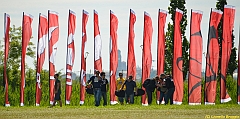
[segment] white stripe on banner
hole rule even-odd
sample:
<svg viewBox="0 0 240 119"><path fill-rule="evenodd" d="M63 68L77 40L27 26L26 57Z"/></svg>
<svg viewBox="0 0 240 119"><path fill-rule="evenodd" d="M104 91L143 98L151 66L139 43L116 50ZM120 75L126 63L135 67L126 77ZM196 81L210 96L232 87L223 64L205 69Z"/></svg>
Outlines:
<svg viewBox="0 0 240 119"><path fill-rule="evenodd" d="M201 103L189 103L189 105L201 105Z"/></svg>
<svg viewBox="0 0 240 119"><path fill-rule="evenodd" d="M67 85L72 85L72 82L66 82Z"/></svg>
<svg viewBox="0 0 240 119"><path fill-rule="evenodd" d="M221 103L225 103L231 101L231 98L230 97L226 99L221 99Z"/></svg>
<svg viewBox="0 0 240 119"><path fill-rule="evenodd" d="M83 105L84 103L84 101L80 101L80 105Z"/></svg>
<svg viewBox="0 0 240 119"><path fill-rule="evenodd" d="M205 102L205 105L215 105L215 103Z"/></svg>
<svg viewBox="0 0 240 119"><path fill-rule="evenodd" d="M183 103L178 101L173 101L173 104L180 105Z"/></svg>
<svg viewBox="0 0 240 119"><path fill-rule="evenodd" d="M66 100L66 104L68 104L69 106L70 102L69 100L68 100Z"/></svg>

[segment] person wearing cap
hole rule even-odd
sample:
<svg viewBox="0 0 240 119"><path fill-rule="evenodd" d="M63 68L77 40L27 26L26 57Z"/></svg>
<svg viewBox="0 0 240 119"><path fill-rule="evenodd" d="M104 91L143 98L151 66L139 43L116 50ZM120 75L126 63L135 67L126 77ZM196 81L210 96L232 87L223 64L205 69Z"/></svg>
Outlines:
<svg viewBox="0 0 240 119"><path fill-rule="evenodd" d="M148 104L151 105L152 101L152 94L154 91L156 87L156 82L157 84L156 79L156 78L160 78L158 77L157 77L150 79L146 79L143 84L143 86L146 90L148 100Z"/></svg>
<svg viewBox="0 0 240 119"><path fill-rule="evenodd" d="M101 93L103 100L104 101L103 106L106 106L107 104L107 92L109 88L108 80L105 78L105 72L101 72L100 75L102 79Z"/></svg>
<svg viewBox="0 0 240 119"><path fill-rule="evenodd" d="M94 96L95 100L95 106L99 106L100 105L101 95L101 87L103 82L101 77L99 75L100 73L97 69L95 72L95 76L93 76L86 82L90 85L92 85L93 89Z"/></svg>
<svg viewBox="0 0 240 119"><path fill-rule="evenodd" d="M134 104L134 91L137 96L137 88L136 83L137 82L133 81L133 76L129 76L129 77L124 83L121 88L121 89L125 86L126 86L125 95L125 100L127 104ZM130 102L129 100L130 98Z"/></svg>
<svg viewBox="0 0 240 119"><path fill-rule="evenodd" d="M123 73L120 72L119 74L119 78L117 78L116 83L116 87L117 87L116 91L125 90L126 90L126 86L123 86L123 89L122 86L126 79L124 78L123 77ZM118 97L118 99L121 105L123 105L124 99L124 97Z"/></svg>

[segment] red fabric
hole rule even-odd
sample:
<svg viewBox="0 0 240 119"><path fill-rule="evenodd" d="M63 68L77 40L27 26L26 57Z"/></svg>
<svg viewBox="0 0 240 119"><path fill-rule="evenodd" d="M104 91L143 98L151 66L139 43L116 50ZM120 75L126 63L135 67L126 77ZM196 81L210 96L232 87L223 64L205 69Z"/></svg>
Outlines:
<svg viewBox="0 0 240 119"><path fill-rule="evenodd" d="M165 34L164 30L166 21L167 13L163 11L159 10L158 21L158 41L157 56L157 74L159 77L161 73L164 73L164 66L165 50ZM157 93L156 97L157 99L158 101L160 97L160 91L156 91ZM160 101L159 103L161 103Z"/></svg>
<svg viewBox="0 0 240 119"><path fill-rule="evenodd" d="M188 99L189 104L201 104L201 89L202 71L202 43L201 26L200 28L202 17L202 12L197 11L193 11L191 12L190 35L190 52L189 65L188 86L189 90L188 94L189 100Z"/></svg>
<svg viewBox="0 0 240 119"><path fill-rule="evenodd" d="M152 63L151 45L152 43L152 32L153 34L152 22L151 18L149 14L145 12L144 15L144 28L143 45L142 66L142 85L146 79L149 78L150 78L150 74ZM146 99L146 94L142 95L142 103L143 105L147 105L148 103ZM144 91L146 90L144 89L146 88L142 87Z"/></svg>
<svg viewBox="0 0 240 119"><path fill-rule="evenodd" d="M68 31L67 48L67 59L66 70L67 68L66 75L66 104L70 104L70 101L72 89L72 69L74 64L75 56L75 52L74 37L76 26L76 16L74 12L69 10L69 14L68 27Z"/></svg>
<svg viewBox="0 0 240 119"><path fill-rule="evenodd" d="M45 16L41 15L39 15L39 21L38 34L38 38L37 55L37 74L36 78L37 76L36 85L36 104L38 105L40 104L41 96L41 82L40 84L41 79L40 72L41 74L43 63L44 65L45 57L45 51L47 39L48 29L48 25L47 18Z"/></svg>
<svg viewBox="0 0 240 119"><path fill-rule="evenodd" d="M216 92L217 79L219 55L219 47L218 40L217 27L220 21L222 15L221 11L213 10L212 9L210 17L208 42L207 52L206 59L206 69L205 86L205 104L215 104Z"/></svg>
<svg viewBox="0 0 240 119"><path fill-rule="evenodd" d="M81 49L82 47L81 52L81 72L80 76L81 80L80 87L80 105L82 100L83 103L85 99L85 94L86 78L86 63L84 55L85 53L85 44L87 40L86 27L88 19L88 13L84 11L83 10L82 23L82 45Z"/></svg>
<svg viewBox="0 0 240 119"><path fill-rule="evenodd" d="M175 13L174 30L174 44L173 61L173 79L175 87L175 89L173 97L174 104L180 104L182 103L183 95L183 80L182 63L183 65L182 56L182 38L181 33L180 24L182 17L182 11L177 9Z"/></svg>
<svg viewBox="0 0 240 119"><path fill-rule="evenodd" d="M118 63L118 52L117 41L118 35L117 37L118 23L118 19L112 11L110 11L110 38L111 42L110 40L111 45L110 52L110 74L111 72L110 77L110 101L113 102L117 101L116 98L115 94L116 86L116 74Z"/></svg>
<svg viewBox="0 0 240 119"><path fill-rule="evenodd" d="M134 12L135 11L130 10L129 26L129 30L128 45L128 53L127 68L127 78L131 75L132 75L134 80L136 79L136 61L135 59L134 44L135 35L134 30L134 25L136 20L136 16Z"/></svg>
<svg viewBox="0 0 240 119"><path fill-rule="evenodd" d="M50 94L50 104L53 104L54 98L54 87L55 79L54 81L55 67L55 62L56 58L55 58L57 50L57 44L59 37L59 28L58 17L58 13L50 11L48 13L48 21L49 27L48 25L49 31L49 39L48 37L49 41L49 64L50 80L50 86L49 90Z"/></svg>
<svg viewBox="0 0 240 119"><path fill-rule="evenodd" d="M94 13L94 69L99 71L102 72L102 60L101 55L102 41L101 39L99 27L98 14L95 10Z"/></svg>
<svg viewBox="0 0 240 119"><path fill-rule="evenodd" d="M33 19L32 19L31 15L27 15L23 13L24 14L23 18L22 27L22 48L21 63L21 81L20 96L20 103L23 104L24 102L24 96L25 80L25 60L27 48L27 46L30 41L30 39L32 35L32 31L31 24Z"/></svg>
<svg viewBox="0 0 240 119"><path fill-rule="evenodd" d="M5 55L4 60L4 73L5 89L5 106L8 105L10 105L8 98L8 85L7 70L7 62L8 58L9 46L9 41L10 37L9 39L10 24L10 17L9 15L5 13L4 16L4 36L5 44L4 57Z"/></svg>
<svg viewBox="0 0 240 119"><path fill-rule="evenodd" d="M228 65L231 53L232 45L232 32L234 24L235 10L234 8L228 8L224 7L223 24L223 34L222 47L221 64L221 76L220 85L221 83L220 91L221 103L228 102L229 102L231 98L227 92L226 85L226 74L228 69Z"/></svg>

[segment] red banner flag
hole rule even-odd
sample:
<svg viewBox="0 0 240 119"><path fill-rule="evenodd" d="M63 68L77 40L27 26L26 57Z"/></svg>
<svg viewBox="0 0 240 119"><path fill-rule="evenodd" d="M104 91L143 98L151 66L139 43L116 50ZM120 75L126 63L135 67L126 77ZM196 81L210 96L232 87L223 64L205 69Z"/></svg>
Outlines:
<svg viewBox="0 0 240 119"><path fill-rule="evenodd" d="M76 26L76 16L75 12L74 12L70 10L69 11L68 27L68 31L67 46L67 51L66 68L66 92L65 96L66 104L70 104L70 101L72 89L72 69L74 64L75 56L75 52L74 37Z"/></svg>
<svg viewBox="0 0 240 119"><path fill-rule="evenodd" d="M59 28L58 17L58 13L53 11L50 11L49 9L48 14L48 27L49 31L48 35L49 47L49 74L50 72L49 76L50 76L49 80L49 84L50 100L50 104L53 105L54 99L54 85L55 81L54 77L55 73L55 65L56 61L55 60L57 59L55 59L57 51L57 44L59 36Z"/></svg>
<svg viewBox="0 0 240 119"><path fill-rule="evenodd" d="M117 35L118 23L118 19L113 12L113 11L110 10L110 104L116 104L117 102L115 94L116 86L116 74L118 63L118 53L117 40L118 36Z"/></svg>
<svg viewBox="0 0 240 119"><path fill-rule="evenodd" d="M173 57L173 79L175 87L175 90L173 96L173 104L181 105L182 104L183 94L183 80L182 63L183 65L182 56L182 38L180 24L182 19L183 11L176 9L175 15L174 28L174 43L173 48L174 46Z"/></svg>
<svg viewBox="0 0 240 119"><path fill-rule="evenodd" d="M146 79L150 77L150 73L152 64L152 56L151 52L152 36L153 30L152 25L152 21L150 15L146 12L144 12L144 26L143 43L142 60L142 85ZM146 94L142 95L142 105L147 106L148 104L147 100L146 99ZM144 91L146 90L144 89L146 88L142 87Z"/></svg>
<svg viewBox="0 0 240 119"><path fill-rule="evenodd" d="M46 16L42 14L40 14L39 17L38 35L38 39L37 52L37 64L36 71L37 69L36 74L36 106L39 106L40 105L41 95L41 78L40 74L42 70L42 67L44 63L45 59L45 51L47 39L48 31L48 27L47 16Z"/></svg>
<svg viewBox="0 0 240 119"><path fill-rule="evenodd" d="M173 61L173 79L175 87L175 89L173 97L173 104L181 105L182 104L183 94L183 77L182 66L183 62L182 55L182 37L181 33L180 24L183 14L183 11L176 9L175 15L174 28L174 44Z"/></svg>
<svg viewBox="0 0 240 119"><path fill-rule="evenodd" d="M6 107L10 106L10 103L8 99L8 85L7 70L7 65L8 55L10 43L9 44L10 40L9 42L10 38L9 39L10 24L10 15L9 15L5 13L4 14L4 37L5 43L4 58L4 76L5 92L5 105Z"/></svg>
<svg viewBox="0 0 240 119"><path fill-rule="evenodd" d="M218 10L212 9L211 12L209 24L208 44L207 49L206 62L205 87L205 105L209 104L211 105L215 104L216 92L217 76L218 70L219 52L218 36L217 32L217 28L221 18L222 14L222 12Z"/></svg>
<svg viewBox="0 0 240 119"><path fill-rule="evenodd" d="M83 105L84 103L85 98L85 94L86 78L86 59L84 55L85 53L85 45L87 41L86 27L88 19L88 12L84 10L83 9L82 24L82 40L81 55L81 72L80 76L81 80L80 87L80 105Z"/></svg>
<svg viewBox="0 0 240 119"><path fill-rule="evenodd" d="M98 19L98 15L97 11L94 10L94 70L99 70L97 71L102 72L102 60L101 56L102 44L102 40L100 35L99 24Z"/></svg>
<svg viewBox="0 0 240 119"><path fill-rule="evenodd" d="M135 35L134 30L134 25L136 20L136 16L134 11L131 8L130 10L129 26L129 30L128 45L128 52L127 67L127 77L126 75L127 79L130 75L133 76L134 81L136 78L136 61L135 59L134 44Z"/></svg>
<svg viewBox="0 0 240 119"><path fill-rule="evenodd" d="M189 65L188 90L188 101L189 105L201 105L201 89L202 71L202 41L201 26L200 28L202 17L202 11L195 10L191 10L190 32L190 48Z"/></svg>
<svg viewBox="0 0 240 119"><path fill-rule="evenodd" d="M221 103L223 103L231 101L231 98L227 92L226 85L226 74L228 69L228 65L230 58L232 47L232 33L234 24L235 12L235 8L234 6L226 5L224 6L223 21L223 34L222 47L221 64L221 70L220 91Z"/></svg>
<svg viewBox="0 0 240 119"><path fill-rule="evenodd" d="M238 74L237 83L238 81L237 88L237 101L240 106L240 50L238 50ZM239 31L239 42L240 40L240 30ZM238 49L240 49L240 41L239 44ZM240 25L239 28L240 29Z"/></svg>
<svg viewBox="0 0 240 119"><path fill-rule="evenodd" d="M164 30L166 21L167 13L167 11L160 9L159 8L158 17L158 41L157 56L157 74L159 77L161 73L164 73L164 66L165 50L165 34ZM160 102L159 101L160 95L160 91L156 91L156 96L157 104L162 103Z"/></svg>
<svg viewBox="0 0 240 119"><path fill-rule="evenodd" d="M28 44L30 41L32 34L32 30L31 25L33 18L33 16L29 14L23 13L22 31L22 47L21 64L21 80L20 97L20 106L24 106L24 96L25 80L25 60L27 48Z"/></svg>

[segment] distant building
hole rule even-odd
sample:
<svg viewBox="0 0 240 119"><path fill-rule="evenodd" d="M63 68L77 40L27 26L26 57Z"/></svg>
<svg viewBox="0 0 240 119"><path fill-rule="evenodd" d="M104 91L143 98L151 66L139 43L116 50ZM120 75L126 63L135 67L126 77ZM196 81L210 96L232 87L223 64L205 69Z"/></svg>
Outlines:
<svg viewBox="0 0 240 119"><path fill-rule="evenodd" d="M119 49L118 52L118 63L117 74L118 76L118 72L126 71L127 70L126 66L126 62L124 61L122 61L121 51Z"/></svg>

